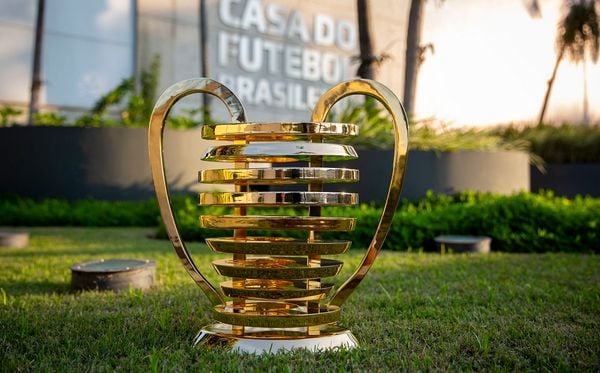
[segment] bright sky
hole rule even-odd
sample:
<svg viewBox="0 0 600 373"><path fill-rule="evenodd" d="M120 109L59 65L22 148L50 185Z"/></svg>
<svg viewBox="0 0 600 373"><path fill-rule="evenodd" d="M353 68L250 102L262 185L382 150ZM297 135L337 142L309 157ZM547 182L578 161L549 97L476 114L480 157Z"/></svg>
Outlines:
<svg viewBox="0 0 600 373"><path fill-rule="evenodd" d="M490 124L527 121L534 121L539 113L548 80L556 59L554 46L557 24L559 19L561 0L540 0L542 18L531 18L520 0L446 0L440 5L438 1L427 1L422 43L434 43L435 55L429 55L420 70L416 103L418 117L434 116L454 124ZM581 121L583 103L583 64L575 65L564 59L560 66L551 96L547 118L556 121L564 120ZM591 122L600 123L600 63L595 65L588 62L588 91Z"/></svg>

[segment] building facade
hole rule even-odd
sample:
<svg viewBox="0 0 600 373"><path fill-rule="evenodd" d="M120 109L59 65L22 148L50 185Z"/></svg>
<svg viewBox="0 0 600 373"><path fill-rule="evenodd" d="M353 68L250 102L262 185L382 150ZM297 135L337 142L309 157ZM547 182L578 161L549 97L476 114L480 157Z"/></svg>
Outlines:
<svg viewBox="0 0 600 373"><path fill-rule="evenodd" d="M358 42L356 4L355 0L164 0L47 0L42 57L42 105L44 110L56 110L73 117L89 110L97 99L114 87L124 78L134 76L147 67L155 54L161 57L159 92L179 80L204 74L224 82L241 97L252 120L305 120L316 98L326 87L354 76L357 69ZM520 0L426 2L421 43L434 45L434 53L426 54L418 78L415 112L417 118L434 117L448 124L479 125L536 120L555 59L555 36L562 0L540 0L541 18L531 18ZM37 0L0 0L0 90L0 106L27 107L31 82ZM410 0L370 0L370 22L375 54L389 56L376 71L376 78L402 97L407 22ZM548 121L581 121L584 84L583 66L564 61L558 72L547 115ZM600 123L600 68L587 60L587 90L591 123ZM180 106L197 107L202 101L198 98L186 98ZM201 3L205 4L206 28L201 21ZM219 105L214 105L217 116L226 115Z"/></svg>
<svg viewBox="0 0 600 373"><path fill-rule="evenodd" d="M355 1L225 0L205 0L206 27L202 28L201 1L191 0L152 1L146 0L100 0L83 2L74 0L47 0L42 53L42 104L44 109L59 110L64 113L82 113L92 107L95 101L125 78L134 76L147 67L156 54L161 60L159 92L178 80L201 76L203 72L232 88L244 103L252 120L306 120L317 99L328 87L354 76L358 65L356 58L359 52ZM4 10L0 15L0 38L7 47L0 51L0 78L13 84L0 86L0 103L25 107L29 101L37 0L0 0ZM407 4L387 1L377 3L373 10L379 21L373 23L373 33L396 38L396 43L403 44ZM382 68L381 74L399 77L403 68L400 54ZM385 5L391 10L394 17L383 17L377 8ZM191 98L184 101L183 106L199 105L200 98ZM390 79L390 84L399 91L402 79Z"/></svg>

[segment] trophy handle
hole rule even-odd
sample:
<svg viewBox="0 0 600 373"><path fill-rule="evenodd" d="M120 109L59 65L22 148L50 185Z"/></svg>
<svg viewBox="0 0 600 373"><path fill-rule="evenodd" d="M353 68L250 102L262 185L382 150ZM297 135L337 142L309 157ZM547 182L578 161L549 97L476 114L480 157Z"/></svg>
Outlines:
<svg viewBox="0 0 600 373"><path fill-rule="evenodd" d="M408 120L404 108L399 100L391 90L382 84L372 80L356 79L343 82L333 87L321 96L312 113L311 121L318 122L324 121L331 108L342 98L352 95L361 94L377 99L387 110L391 114L394 130L394 145L393 167L387 196L381 216L374 236L360 265L349 279L344 282L330 300L330 304L339 306L343 303L359 284L371 267L379 252L392 224L392 220L400 198L400 194L404 176L408 149Z"/></svg>
<svg viewBox="0 0 600 373"><path fill-rule="evenodd" d="M225 303L225 298L221 291L214 287L198 269L180 236L171 205L168 191L164 165L163 146L163 135L166 119L172 106L180 99L194 93L203 93L215 96L225 104L231 116L232 122L242 122L246 121L245 111L242 104L232 91L220 83L206 78L195 78L178 82L167 89L159 98L153 109L150 120L148 137L149 157L154 186L162 218L168 235L176 252L188 273L214 305Z"/></svg>

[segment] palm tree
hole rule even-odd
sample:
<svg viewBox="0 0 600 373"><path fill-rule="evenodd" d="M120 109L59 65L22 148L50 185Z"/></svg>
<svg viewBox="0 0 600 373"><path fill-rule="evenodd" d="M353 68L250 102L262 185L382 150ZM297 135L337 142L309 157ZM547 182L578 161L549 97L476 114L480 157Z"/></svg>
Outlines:
<svg viewBox="0 0 600 373"><path fill-rule="evenodd" d="M411 0L406 38L405 64L404 81L403 104L408 114L412 114L415 104L417 81L419 70L424 61L429 51L432 55L435 51L433 43L421 44L421 35L424 19L424 9L426 0ZM441 5L444 0L437 0L436 5Z"/></svg>
<svg viewBox="0 0 600 373"><path fill-rule="evenodd" d="M374 53L371 39L370 16L370 8L368 0L357 0L357 10L358 28L360 52L358 56L353 56L351 60L359 62L359 66L357 70L356 75L362 78L369 79L374 79L376 69L382 65L387 60L391 58L389 54L386 51L399 39L395 39L383 48L382 52L376 54Z"/></svg>
<svg viewBox="0 0 600 373"><path fill-rule="evenodd" d="M406 45L405 62L404 89L403 92L403 104L408 114L413 114L416 90L418 70L420 66L419 56L421 33L423 22L423 12L425 4L425 0L412 0L409 13Z"/></svg>
<svg viewBox="0 0 600 373"><path fill-rule="evenodd" d="M45 0L38 0L38 5L37 9L35 33L34 46L34 53L32 67L32 81L30 93L29 112L28 124L33 125L34 115L39 111L40 101L40 94L42 86L41 68L42 64L42 51L44 31L45 4Z"/></svg>
<svg viewBox="0 0 600 373"><path fill-rule="evenodd" d="M200 38L200 52L201 74L202 77L208 77L209 74L208 38L208 33L206 4L206 0L199 0L199 4ZM203 123L209 123L211 120L211 110L210 106L211 102L208 94L202 94L202 101Z"/></svg>
<svg viewBox="0 0 600 373"><path fill-rule="evenodd" d="M538 121L538 125L542 124L545 116L550 95L559 65L565 55L574 63L583 62L584 82L584 91L583 114L584 122L588 123L587 80L586 57L589 52L592 61L596 63L599 57L600 41L600 19L598 15L600 7L600 0L566 0L564 4L565 15L558 25L556 45L557 51L557 58L550 78Z"/></svg>
<svg viewBox="0 0 600 373"><path fill-rule="evenodd" d="M358 29L359 35L360 54L358 59L360 63L357 71L357 75L362 78L373 79L374 75L373 64L375 61L371 40L371 31L369 23L369 6L366 0L357 0Z"/></svg>

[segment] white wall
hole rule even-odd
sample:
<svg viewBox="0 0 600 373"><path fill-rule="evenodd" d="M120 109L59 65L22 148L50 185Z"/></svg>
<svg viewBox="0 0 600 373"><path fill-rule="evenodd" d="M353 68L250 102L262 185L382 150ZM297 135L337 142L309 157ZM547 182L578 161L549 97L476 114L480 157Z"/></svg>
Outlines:
<svg viewBox="0 0 600 373"><path fill-rule="evenodd" d="M33 0L0 0L0 83L0 101L12 103L26 103L29 99L29 93L31 82L31 63L33 56L33 27L35 20L37 1Z"/></svg>

